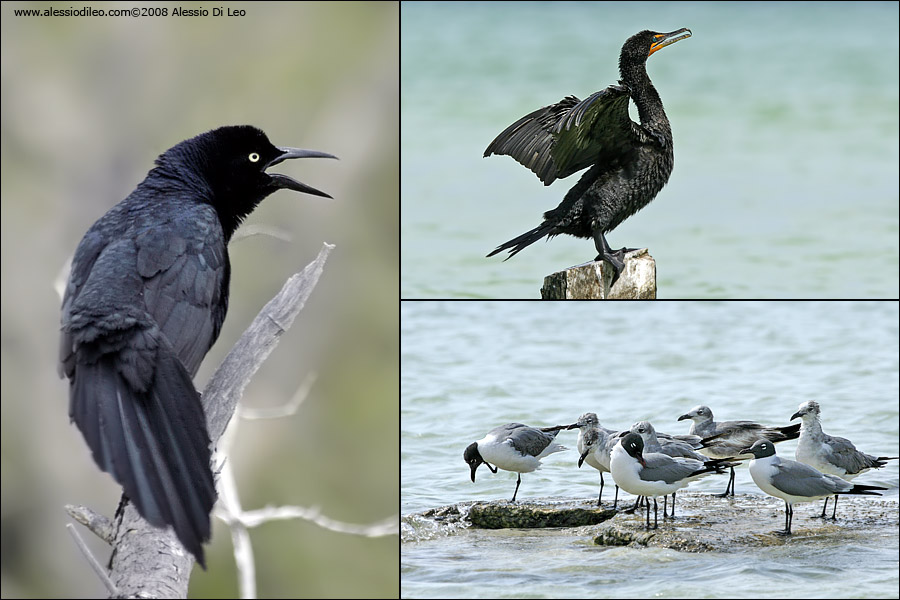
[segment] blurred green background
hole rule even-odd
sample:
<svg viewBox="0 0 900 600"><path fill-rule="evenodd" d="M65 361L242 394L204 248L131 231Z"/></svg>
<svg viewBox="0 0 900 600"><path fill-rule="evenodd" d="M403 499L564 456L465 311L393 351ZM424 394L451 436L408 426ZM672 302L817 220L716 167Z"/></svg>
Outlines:
<svg viewBox="0 0 900 600"><path fill-rule="evenodd" d="M274 144L316 149L337 155L342 160L285 162L276 169L335 196L333 200L283 192L270 196L246 222L282 228L292 240L257 235L232 243L231 309L221 335L196 378L199 388L265 302L277 292L286 278L313 260L324 241L336 244L310 301L246 390L243 403L252 407L278 406L289 398L310 369L320 374L310 396L294 418L242 423L231 456L245 509L284 504L321 507L327 517L353 523L372 523L398 513L398 363L399 219L398 3L219 3L214 6L246 10L245 17L15 17L19 8L78 8L89 4L2 3L2 381L2 597L91 597L105 593L65 531L65 503L81 503L111 516L119 499L119 486L95 467L79 432L68 423L67 385L56 372L60 304L52 283L87 228L143 179L157 155L181 140L224 124L253 124L263 129ZM398 537L371 539L330 532L302 520L267 524L250 532L256 553L259 597L398 597ZM191 597L235 597L237 588L228 530L215 521L207 571L194 570ZM190 2L140 4L146 6L213 9L214 5ZM86 532L90 546L105 561L109 548ZM92 8L132 8L129 4L95 3Z"/></svg>

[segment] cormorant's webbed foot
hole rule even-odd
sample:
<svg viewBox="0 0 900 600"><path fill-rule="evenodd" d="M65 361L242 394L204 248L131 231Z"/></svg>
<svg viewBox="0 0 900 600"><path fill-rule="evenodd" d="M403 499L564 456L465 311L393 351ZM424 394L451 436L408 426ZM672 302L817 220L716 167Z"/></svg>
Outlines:
<svg viewBox="0 0 900 600"><path fill-rule="evenodd" d="M596 229L594 233L595 247L599 253L595 260L603 260L609 263L613 267L614 272L611 285L614 285L624 267L624 257L625 253L634 249L623 248L617 251L612 251L609 246L602 232Z"/></svg>
<svg viewBox="0 0 900 600"><path fill-rule="evenodd" d="M593 261L606 261L613 267L614 271L613 277L611 282L611 286L615 284L621 272L624 268L624 262L614 254L608 255L598 255Z"/></svg>

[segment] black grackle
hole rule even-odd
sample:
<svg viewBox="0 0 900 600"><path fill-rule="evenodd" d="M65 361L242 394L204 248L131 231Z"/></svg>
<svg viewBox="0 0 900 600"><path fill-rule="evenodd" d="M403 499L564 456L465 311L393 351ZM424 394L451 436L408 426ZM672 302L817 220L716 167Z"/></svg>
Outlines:
<svg viewBox="0 0 900 600"><path fill-rule="evenodd" d="M84 436L98 466L112 475L145 519L157 527L172 526L179 540L205 569L203 542L210 538L210 512L217 496L210 464L210 442L200 398L191 381L200 363L219 335L228 307L230 267L226 245L243 219L266 197L281 188L327 197L331 196L282 174L266 174L267 169L289 158L336 157L322 152L273 146L262 131L252 126L230 126L216 129L179 143L157 158L156 166L128 197L110 210L88 230L75 252L61 310L60 370L70 381L70 416Z"/></svg>

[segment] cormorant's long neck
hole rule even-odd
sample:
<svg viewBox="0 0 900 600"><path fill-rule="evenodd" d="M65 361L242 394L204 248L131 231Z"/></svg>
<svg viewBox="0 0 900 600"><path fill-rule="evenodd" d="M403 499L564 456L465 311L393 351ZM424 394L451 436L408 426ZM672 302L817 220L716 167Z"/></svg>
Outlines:
<svg viewBox="0 0 900 600"><path fill-rule="evenodd" d="M668 120L658 93L647 74L644 62L639 64L620 64L620 73L624 84L630 89L632 99L637 107L641 123L645 128L662 133L670 131Z"/></svg>

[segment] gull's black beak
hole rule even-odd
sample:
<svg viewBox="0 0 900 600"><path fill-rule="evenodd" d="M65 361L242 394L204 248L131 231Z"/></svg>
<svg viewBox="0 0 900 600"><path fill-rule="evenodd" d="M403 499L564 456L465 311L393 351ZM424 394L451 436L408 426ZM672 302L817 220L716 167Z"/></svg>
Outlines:
<svg viewBox="0 0 900 600"><path fill-rule="evenodd" d="M590 451L590 449L586 449L584 453L582 453L578 460L577 464L579 468L581 467L586 457Z"/></svg>
<svg viewBox="0 0 900 600"><path fill-rule="evenodd" d="M332 196L283 174L269 174L272 185L278 188L290 189L296 191L328 198L332 198ZM277 147L282 153L267 164L265 168L267 169L288 159L301 158L327 158L338 159L334 155L318 151L286 147Z"/></svg>

